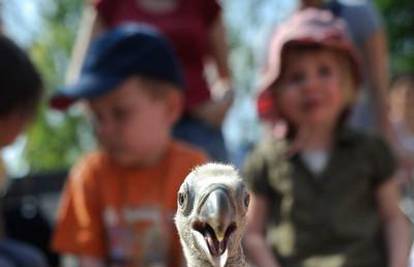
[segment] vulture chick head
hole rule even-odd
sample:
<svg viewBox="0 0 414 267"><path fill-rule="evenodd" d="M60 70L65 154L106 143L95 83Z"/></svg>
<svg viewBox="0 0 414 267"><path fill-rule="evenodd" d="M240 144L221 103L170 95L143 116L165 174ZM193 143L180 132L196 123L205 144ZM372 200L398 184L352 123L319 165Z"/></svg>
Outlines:
<svg viewBox="0 0 414 267"><path fill-rule="evenodd" d="M245 216L249 202L249 195L245 186L237 171L232 166L218 163L210 163L200 166L193 170L186 178L179 189L177 203L178 208L176 213L175 220L176 225L187 262L189 267L225 267L235 266L240 267L245 266L245 260L241 245L241 241L246 220Z"/></svg>

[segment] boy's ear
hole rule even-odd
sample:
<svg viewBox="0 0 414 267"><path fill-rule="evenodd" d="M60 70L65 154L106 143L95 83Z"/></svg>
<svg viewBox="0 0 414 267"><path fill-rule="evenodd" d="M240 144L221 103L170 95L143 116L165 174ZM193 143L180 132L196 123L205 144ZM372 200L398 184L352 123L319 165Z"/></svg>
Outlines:
<svg viewBox="0 0 414 267"><path fill-rule="evenodd" d="M174 88L175 89L170 89L170 92L168 92L167 99L167 109L168 115L167 113L168 121L172 124L170 125L174 125L182 115L184 108L184 97L182 92Z"/></svg>
<svg viewBox="0 0 414 267"><path fill-rule="evenodd" d="M0 149L3 147L13 143L17 136L22 133L30 122L30 116L26 115L22 116L22 114L18 111L14 111L0 117Z"/></svg>

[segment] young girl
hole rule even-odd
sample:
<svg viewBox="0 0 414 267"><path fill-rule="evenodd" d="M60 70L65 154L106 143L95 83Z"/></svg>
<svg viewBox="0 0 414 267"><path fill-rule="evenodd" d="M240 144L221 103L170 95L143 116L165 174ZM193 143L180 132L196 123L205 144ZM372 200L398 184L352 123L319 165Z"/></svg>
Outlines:
<svg viewBox="0 0 414 267"><path fill-rule="evenodd" d="M398 207L399 194L393 176L395 164L389 148L382 139L347 128L344 123L354 101L360 79L357 61L343 23L326 11L307 9L298 13L278 28L270 47L269 62L264 76L263 97L267 97L279 119L285 121L287 128L285 140L273 138L263 141L251 155L245 166L245 176L252 192L252 199L248 214L248 224L244 244L249 259L255 266L312 267L406 267L409 247L409 231L407 222Z"/></svg>

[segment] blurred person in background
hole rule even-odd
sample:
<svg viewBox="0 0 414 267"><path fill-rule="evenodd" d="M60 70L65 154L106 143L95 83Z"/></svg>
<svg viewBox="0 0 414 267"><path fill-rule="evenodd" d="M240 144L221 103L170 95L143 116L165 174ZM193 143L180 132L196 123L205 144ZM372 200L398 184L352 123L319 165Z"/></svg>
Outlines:
<svg viewBox="0 0 414 267"><path fill-rule="evenodd" d="M24 131L33 118L42 95L42 82L39 74L23 50L22 50L11 40L0 33L0 150L13 142L18 135ZM0 206L0 267L47 267L46 259L39 250L27 244L7 238L7 233L4 232L4 225L3 211ZM2 194L7 186L7 181L4 166L0 158L0 190Z"/></svg>
<svg viewBox="0 0 414 267"><path fill-rule="evenodd" d="M390 98L390 118L392 125L395 130L398 144L401 148L399 149L406 151L411 159L414 159L414 74L404 74L402 75L398 75L391 83L389 94ZM409 178L413 178L411 173Z"/></svg>
<svg viewBox="0 0 414 267"><path fill-rule="evenodd" d="M361 59L363 80L357 102L353 109L352 114L348 120L350 125L354 127L370 131L376 131L382 134L391 144L401 162L407 162L410 160L405 158L406 153L396 144L397 140L388 116L389 110L387 89L389 88L389 73L388 69L389 59L389 55L387 46L386 35L381 15L376 8L374 3L370 0L351 1L341 0L300 0L298 10L299 11L310 7L329 10L334 16L342 18L346 22L348 31ZM271 118L272 110L266 101L259 101L258 111L260 117L271 124L278 118Z"/></svg>
<svg viewBox="0 0 414 267"><path fill-rule="evenodd" d="M348 30L355 45L358 50L363 68L363 75L364 79L361 87L362 89L349 121L350 125L362 129L370 131L376 131L382 134L391 145L398 159L398 164L408 172L412 172L414 167L414 158L410 156L410 151L405 147L400 145L398 133L391 123L389 114L390 110L388 89L390 85L389 72L389 55L387 43L387 38L383 23L383 19L372 0L330 0L326 1L320 0L301 0L301 8L311 7L322 8L329 10L336 16L345 20Z"/></svg>
<svg viewBox="0 0 414 267"><path fill-rule="evenodd" d="M83 156L71 170L62 198L52 245L55 250L65 255L74 255L82 267L179 267L182 259L181 249L173 222L173 215L176 210L176 195L183 178L196 166L206 161L206 156L199 150L172 137L170 131L183 110L183 92L185 87L180 67L169 41L151 26L139 24L120 25L104 33L93 41L88 51L79 77L76 82L61 88L50 101L51 107L63 109L78 101L85 101L100 146L94 151Z"/></svg>
<svg viewBox="0 0 414 267"><path fill-rule="evenodd" d="M184 76L187 87L185 93L185 112L175 127L174 132L175 137L200 147L214 160L227 162L228 158L221 127L227 113L233 101L233 91L230 72L227 60L228 52L225 30L223 23L221 8L216 0L86 0L83 20L80 26L77 40L75 45L68 79L72 80L77 74L84 56L84 52L92 39L111 28L126 22L134 22L147 23L156 27L169 38L173 45L184 70ZM206 68L206 66L213 66L213 68ZM217 71L207 71L212 69Z"/></svg>
<svg viewBox="0 0 414 267"><path fill-rule="evenodd" d="M399 191L394 177L396 166L393 155L388 145L380 136L349 127L346 121L355 102L361 80L359 60L356 56L354 47L347 34L344 21L323 10L308 8L299 11L276 29L269 48L268 61L263 74L261 91L273 106L276 117L285 122L287 126L285 138L277 139L271 136L260 143L249 157L244 168L244 176L252 193L249 209L244 244L248 258L255 266L262 267L326 267L358 266L373 267L407 267L410 237L407 221L399 208Z"/></svg>
<svg viewBox="0 0 414 267"><path fill-rule="evenodd" d="M407 165L402 164L399 169L398 176L402 191L403 196L402 203L402 208L410 219L414 225L414 175L412 166L409 162L413 162L414 156L414 73L398 75L392 82L389 93L390 99L390 117L392 125L395 130L397 139L397 144L400 148L398 149L406 153L405 158L410 160Z"/></svg>
<svg viewBox="0 0 414 267"><path fill-rule="evenodd" d="M381 16L371 0L351 1L331 0L327 1L319 0L301 0L301 8L313 7L329 9L336 16L345 20L352 39L362 59L364 81L362 85L363 89L360 94L359 98L350 120L351 125L359 128L373 130L375 129L381 133L388 139L392 141L393 135L388 116L388 104L387 91L389 84L389 74L388 65L389 56L386 39L386 35Z"/></svg>

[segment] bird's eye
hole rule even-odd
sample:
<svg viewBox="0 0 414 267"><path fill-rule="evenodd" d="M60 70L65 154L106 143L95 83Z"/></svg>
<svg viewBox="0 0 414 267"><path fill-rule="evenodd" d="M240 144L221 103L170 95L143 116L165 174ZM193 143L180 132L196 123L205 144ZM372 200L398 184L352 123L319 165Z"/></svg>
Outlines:
<svg viewBox="0 0 414 267"><path fill-rule="evenodd" d="M181 208L184 208L186 203L187 198L187 194L183 192L179 192L178 195L178 203Z"/></svg>
<svg viewBox="0 0 414 267"><path fill-rule="evenodd" d="M244 200L245 209L246 208L248 208L250 201L250 194L248 193L246 193Z"/></svg>

